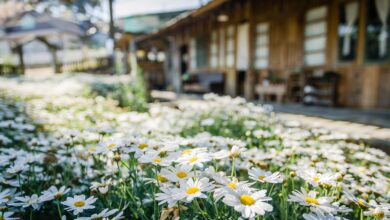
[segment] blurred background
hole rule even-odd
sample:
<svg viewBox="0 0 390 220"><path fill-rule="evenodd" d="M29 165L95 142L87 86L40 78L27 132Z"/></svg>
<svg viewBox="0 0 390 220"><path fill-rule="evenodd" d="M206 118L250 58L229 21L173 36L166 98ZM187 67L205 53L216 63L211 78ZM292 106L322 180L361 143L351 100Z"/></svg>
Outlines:
<svg viewBox="0 0 390 220"><path fill-rule="evenodd" d="M115 1L101 0L78 0L74 1L62 0L33 0L29 1L19 0L0 1L0 65L5 67L0 69L2 74L50 74L62 72L89 71L104 73L125 73L129 70L123 70L122 60L118 60L115 70L108 71L107 66L112 65L111 60L117 52L120 58L122 53L115 47L114 40L120 40L123 34L133 31L139 34L149 33L174 16L181 12L198 7L205 3L198 0L189 1L171 0L144 0L141 4L137 1L119 0ZM174 14L161 17L158 15L173 11Z"/></svg>

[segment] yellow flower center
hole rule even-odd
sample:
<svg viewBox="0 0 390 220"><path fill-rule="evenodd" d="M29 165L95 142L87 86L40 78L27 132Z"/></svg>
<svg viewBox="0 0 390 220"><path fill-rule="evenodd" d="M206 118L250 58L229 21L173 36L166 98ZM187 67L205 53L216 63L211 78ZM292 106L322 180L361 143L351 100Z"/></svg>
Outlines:
<svg viewBox="0 0 390 220"><path fill-rule="evenodd" d="M237 185L235 182L231 182L227 184L227 186L233 189L236 189Z"/></svg>
<svg viewBox="0 0 390 220"><path fill-rule="evenodd" d="M306 202L310 204L320 205L319 204L319 203L317 199L309 197L307 197L303 200Z"/></svg>
<svg viewBox="0 0 390 220"><path fill-rule="evenodd" d="M163 151L158 154L161 158L163 158L168 156L168 153L165 151Z"/></svg>
<svg viewBox="0 0 390 220"><path fill-rule="evenodd" d="M199 190L199 188L197 187L191 187L187 189L186 192L188 194L194 194L198 192Z"/></svg>
<svg viewBox="0 0 390 220"><path fill-rule="evenodd" d="M319 183L320 178L318 176L314 176L313 179L313 181L317 183L318 181Z"/></svg>
<svg viewBox="0 0 390 220"><path fill-rule="evenodd" d="M78 207L82 207L85 206L85 202L83 201L76 201L74 204L74 206Z"/></svg>
<svg viewBox="0 0 390 220"><path fill-rule="evenodd" d="M357 202L358 204L358 205L362 207L366 207L365 202L364 200L360 199L359 198Z"/></svg>
<svg viewBox="0 0 390 220"><path fill-rule="evenodd" d="M168 181L169 180L165 177L161 175L158 175L157 178L158 181L164 183Z"/></svg>
<svg viewBox="0 0 390 220"><path fill-rule="evenodd" d="M111 149L115 147L117 145L113 143L106 146L107 149Z"/></svg>
<svg viewBox="0 0 390 220"><path fill-rule="evenodd" d="M153 158L152 161L156 163L161 163L161 159L159 158Z"/></svg>
<svg viewBox="0 0 390 220"><path fill-rule="evenodd" d="M186 149L188 150L183 150L181 153L182 155L189 154L193 151L190 149Z"/></svg>
<svg viewBox="0 0 390 220"><path fill-rule="evenodd" d="M230 158L234 158L239 156L240 154L240 152L238 151L233 151L235 152L230 152L229 155Z"/></svg>
<svg viewBox="0 0 390 220"><path fill-rule="evenodd" d="M385 215L385 213L381 210L377 208L376 208L373 213L374 217L381 219L383 219Z"/></svg>
<svg viewBox="0 0 390 220"><path fill-rule="evenodd" d="M147 146L148 148L148 144L144 143L142 143L138 145L138 148L142 150L146 148Z"/></svg>
<svg viewBox="0 0 390 220"><path fill-rule="evenodd" d="M189 158L189 162L192 163L196 162L199 158L196 156L192 156L194 157Z"/></svg>
<svg viewBox="0 0 390 220"><path fill-rule="evenodd" d="M254 198L248 195L241 195L240 198L241 203L247 206L249 206L253 205L256 201Z"/></svg>
<svg viewBox="0 0 390 220"><path fill-rule="evenodd" d="M184 178L187 177L187 173L182 171L180 171L176 173L176 176L180 178Z"/></svg>
<svg viewBox="0 0 390 220"><path fill-rule="evenodd" d="M92 147L88 149L89 154L90 153L92 153L96 152L96 148L94 147Z"/></svg>
<svg viewBox="0 0 390 220"><path fill-rule="evenodd" d="M61 198L63 195L63 193L59 192L58 192L54 194L54 197L57 199Z"/></svg>
<svg viewBox="0 0 390 220"><path fill-rule="evenodd" d="M266 177L262 175L257 178L261 181L263 181Z"/></svg>

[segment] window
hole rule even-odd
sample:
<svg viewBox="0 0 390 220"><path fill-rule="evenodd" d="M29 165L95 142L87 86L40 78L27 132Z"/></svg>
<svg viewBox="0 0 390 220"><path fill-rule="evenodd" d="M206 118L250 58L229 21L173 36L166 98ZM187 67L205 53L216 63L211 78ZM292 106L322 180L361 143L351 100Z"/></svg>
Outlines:
<svg viewBox="0 0 390 220"><path fill-rule="evenodd" d="M208 36L206 35L202 35L204 36L197 37L196 40L196 63L197 68L207 67L208 65L208 59L209 55L208 51L209 45Z"/></svg>
<svg viewBox="0 0 390 220"><path fill-rule="evenodd" d="M217 68L218 66L218 33L217 31L213 31L211 34L211 38L210 53L210 66L213 68Z"/></svg>
<svg viewBox="0 0 390 220"><path fill-rule="evenodd" d="M366 61L371 62L378 62L389 61L390 57L390 45L388 33L389 19L389 10L390 2L387 0L377 0L373 1L367 1L367 13L366 34L366 38L365 55Z"/></svg>
<svg viewBox="0 0 390 220"><path fill-rule="evenodd" d="M353 61L356 57L356 52L358 33L358 17L359 7L358 2L349 2L351 3L342 4L340 7L340 14L339 31L338 29L339 37L339 50L338 52L339 56L339 60L344 61Z"/></svg>
<svg viewBox="0 0 390 220"><path fill-rule="evenodd" d="M208 45L208 37L207 35L203 35L195 38L192 38L190 42L190 68L193 69L207 67L208 65Z"/></svg>
<svg viewBox="0 0 390 220"><path fill-rule="evenodd" d="M196 69L197 65L196 60L196 40L195 38L191 38L190 43L190 69Z"/></svg>
<svg viewBox="0 0 390 220"><path fill-rule="evenodd" d="M269 33L268 29L269 29L268 23L259 23L256 27L256 37L255 56L255 60L254 64L256 69L263 69L268 67L269 41L268 33Z"/></svg>
<svg viewBox="0 0 390 220"><path fill-rule="evenodd" d="M234 63L235 44L234 37L234 26L232 25L228 27L227 32L227 42L226 59L226 66L229 67L233 67Z"/></svg>
<svg viewBox="0 0 390 220"><path fill-rule="evenodd" d="M249 62L249 24L246 22L242 23L240 23L237 27L237 45L239 45L239 47L237 47L235 51L236 63L236 69L240 71L245 71L248 69L249 65L248 60Z"/></svg>
<svg viewBox="0 0 390 220"><path fill-rule="evenodd" d="M306 14L305 20L306 22L304 34L305 38L304 45L304 63L309 66L314 66L321 65L325 63L326 44L327 24L326 18L327 14L327 6L322 6L320 7L314 8L308 11Z"/></svg>

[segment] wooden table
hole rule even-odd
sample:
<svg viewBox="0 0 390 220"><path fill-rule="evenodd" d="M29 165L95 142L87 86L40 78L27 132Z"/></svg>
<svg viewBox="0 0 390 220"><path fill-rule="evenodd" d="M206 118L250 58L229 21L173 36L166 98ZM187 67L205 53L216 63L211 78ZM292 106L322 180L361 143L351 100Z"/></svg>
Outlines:
<svg viewBox="0 0 390 220"><path fill-rule="evenodd" d="M255 89L257 94L259 95L259 100L264 103L266 96L275 95L277 99L277 102L280 103L282 102L283 98L286 94L286 91L287 89L285 84L274 84L264 85L258 84Z"/></svg>

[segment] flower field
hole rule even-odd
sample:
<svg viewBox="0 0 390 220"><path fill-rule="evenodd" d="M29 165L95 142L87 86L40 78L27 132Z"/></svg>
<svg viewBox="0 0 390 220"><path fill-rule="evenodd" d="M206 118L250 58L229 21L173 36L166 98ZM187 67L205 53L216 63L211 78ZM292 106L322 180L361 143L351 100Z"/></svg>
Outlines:
<svg viewBox="0 0 390 220"><path fill-rule="evenodd" d="M344 135L318 128L307 128L294 121L280 121L269 106L253 105L240 98L221 97L207 94L204 101L168 103L154 103L140 109L141 101L131 102L138 97L132 93L120 94L128 97L117 99L118 93L107 92L91 93L93 86L99 85L99 92L126 79L104 78L81 75L68 77L55 77L43 80L13 79L0 78L0 220L17 219L140 219L144 220L153 219L284 219L328 220L333 219L390 219L390 158L386 153L369 147ZM124 106L120 104L121 100L131 104Z"/></svg>

